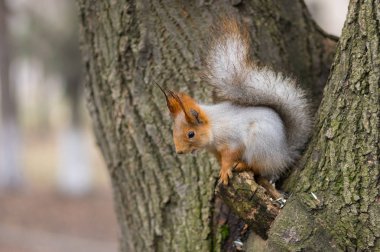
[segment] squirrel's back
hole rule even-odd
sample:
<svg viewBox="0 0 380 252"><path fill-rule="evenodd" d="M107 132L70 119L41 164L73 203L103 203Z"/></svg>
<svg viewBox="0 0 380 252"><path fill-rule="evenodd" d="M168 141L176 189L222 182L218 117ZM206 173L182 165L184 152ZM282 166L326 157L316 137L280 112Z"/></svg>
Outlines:
<svg viewBox="0 0 380 252"><path fill-rule="evenodd" d="M255 167L260 169L254 171L255 173L273 178L282 173L293 161L287 145L285 129L282 121L278 114L272 108L255 106L253 107L244 107L227 102L210 105L200 105L200 107L205 113L209 120L212 136L209 147L216 148L211 150L216 152L218 147L227 146L233 150L237 149L242 150L242 156L238 159L253 168Z"/></svg>
<svg viewBox="0 0 380 252"><path fill-rule="evenodd" d="M264 106L272 108L280 115L285 127L287 142L290 154L293 159L297 157L300 149L304 146L310 134L312 123L309 107L304 91L297 86L294 80L272 70L268 68L261 68L255 65L251 59L250 52L250 41L248 31L241 26L236 20L222 20L216 30L214 37L210 43L205 61L205 67L204 76L207 82L215 88L219 97L237 104L245 106Z"/></svg>

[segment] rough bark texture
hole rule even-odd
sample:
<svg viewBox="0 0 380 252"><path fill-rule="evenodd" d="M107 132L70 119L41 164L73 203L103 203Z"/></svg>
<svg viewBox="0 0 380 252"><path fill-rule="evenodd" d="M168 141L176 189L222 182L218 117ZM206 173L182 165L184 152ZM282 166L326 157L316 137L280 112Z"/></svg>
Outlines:
<svg viewBox="0 0 380 252"><path fill-rule="evenodd" d="M277 207L264 188L258 185L251 174L245 172L231 178L228 186L221 184L216 188L216 195L221 197L230 208L248 224L254 228L254 232L261 236L262 238L267 239L267 233L269 230L272 223L279 213L279 205Z"/></svg>
<svg viewBox="0 0 380 252"><path fill-rule="evenodd" d="M169 1L119 0L109 1L77 0L81 22L82 48L87 74L86 90L88 105L94 124L97 140L107 164L112 181L116 208L122 235L121 251L202 251L219 250L221 243L218 232L218 221L213 218L218 209L214 208L214 192L218 168L213 158L206 154L195 157L188 156L179 158L174 153L171 137L171 121L161 93L153 84L153 80L171 89L184 91L202 101L210 101L212 96L210 89L201 82L198 73L201 69L202 46L208 37L208 29L215 17L224 13L232 13L243 19L249 26L254 43L254 56L264 63L293 74L316 95L327 78L334 42L320 31L311 20L304 4L300 1L217 1L211 3L207 1Z"/></svg>
<svg viewBox="0 0 380 252"><path fill-rule="evenodd" d="M380 251L379 137L379 121L380 109L379 96L380 74L380 6L378 0L355 0L350 3L347 19L337 49L335 58L317 117L315 133L303 160L304 169L293 174L288 186L293 192L291 199L274 222L268 243L273 250L301 250L334 251L338 250L353 251Z"/></svg>

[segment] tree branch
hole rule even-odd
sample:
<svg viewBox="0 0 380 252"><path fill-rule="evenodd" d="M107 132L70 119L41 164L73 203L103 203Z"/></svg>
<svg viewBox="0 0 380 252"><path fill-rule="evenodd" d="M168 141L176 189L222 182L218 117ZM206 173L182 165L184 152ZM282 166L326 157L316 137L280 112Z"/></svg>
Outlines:
<svg viewBox="0 0 380 252"><path fill-rule="evenodd" d="M255 181L251 173L245 172L235 173L232 179L231 178L228 185L219 184L216 189L216 193L232 210L236 214L254 229L255 234L256 233L266 240L267 236L267 233L272 223L278 214L280 209L275 204L264 188L258 185Z"/></svg>

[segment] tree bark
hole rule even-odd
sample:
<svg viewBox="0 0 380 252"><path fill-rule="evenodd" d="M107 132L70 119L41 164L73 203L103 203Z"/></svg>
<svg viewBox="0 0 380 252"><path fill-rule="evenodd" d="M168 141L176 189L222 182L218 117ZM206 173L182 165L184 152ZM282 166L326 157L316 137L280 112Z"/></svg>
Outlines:
<svg viewBox="0 0 380 252"><path fill-rule="evenodd" d="M211 101L212 92L200 79L198 74L201 69L201 56L205 49L202 45L207 40L210 26L215 18L223 13L232 13L248 24L254 44L254 57L284 72L292 73L317 97L327 77L335 43L333 39L320 31L311 19L302 1L219 1L215 2L193 1L153 1L137 0L133 1L119 0L111 1L77 0L81 23L82 49L87 73L86 90L88 105L93 121L96 136L111 177L117 214L122 235L120 243L122 251L207 251L231 248L230 244L224 245L220 227L225 223L219 217L221 207L214 195L218 166L213 158L206 154L195 157L188 156L179 158L174 153L170 128L171 122L162 94L153 81L171 89L184 91L202 101Z"/></svg>
<svg viewBox="0 0 380 252"><path fill-rule="evenodd" d="M379 138L379 122L380 108L379 97L380 75L380 6L377 0L355 0L350 3L348 14L338 46L331 72L317 116L317 120L313 138L304 156L302 164L303 170L298 170L291 176L287 186L293 194L290 200L275 221L270 232L269 247L275 250L279 250L352 251L376 251L380 250Z"/></svg>

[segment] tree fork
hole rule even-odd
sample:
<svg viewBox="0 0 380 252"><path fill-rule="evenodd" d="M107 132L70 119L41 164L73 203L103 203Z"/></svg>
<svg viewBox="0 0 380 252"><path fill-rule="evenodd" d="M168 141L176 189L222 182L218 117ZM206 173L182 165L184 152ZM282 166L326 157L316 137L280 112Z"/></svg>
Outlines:
<svg viewBox="0 0 380 252"><path fill-rule="evenodd" d="M152 83L153 79L164 86L188 92L193 96L207 102L211 101L211 91L196 75L201 71L200 56L205 49L201 47L208 36L208 29L216 16L230 11L248 24L253 42L255 58L287 73L292 73L314 94L318 94L327 77L335 43L331 38L320 31L310 17L302 1L287 0L281 1L223 1L212 3L200 1L166 1L120 0L110 1L77 0L80 14L82 51L86 69L86 96L97 140L111 175L116 210L122 235L121 246L123 251L202 251L217 250L221 247L216 238L218 229L212 226L215 182L217 178L217 169L214 160L207 155L201 155L196 158L188 157L179 158L174 155L170 130L170 120L161 94ZM237 180L243 175L235 174Z"/></svg>
<svg viewBox="0 0 380 252"><path fill-rule="evenodd" d="M380 225L379 150L380 108L379 97L380 75L380 6L377 0L354 0L350 2L347 18L338 44L335 58L319 110L314 134L301 163L303 170L297 170L291 175L286 187L293 192L293 196L275 221L269 235L269 246L273 249L289 250L352 251L380 250ZM290 224L296 222L296 227Z"/></svg>

